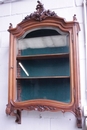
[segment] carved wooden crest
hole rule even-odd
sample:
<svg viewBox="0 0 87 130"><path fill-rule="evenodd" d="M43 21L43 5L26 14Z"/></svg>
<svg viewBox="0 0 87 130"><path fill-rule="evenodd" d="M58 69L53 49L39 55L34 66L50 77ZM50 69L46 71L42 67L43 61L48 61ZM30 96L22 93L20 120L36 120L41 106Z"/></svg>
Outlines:
<svg viewBox="0 0 87 130"><path fill-rule="evenodd" d="M38 3L36 7L36 11L34 13L30 13L32 14L26 16L23 21L27 20L32 19L39 21L41 21L47 18L48 17L57 17L57 15L54 11L46 10L44 8L43 4L39 1L36 2Z"/></svg>

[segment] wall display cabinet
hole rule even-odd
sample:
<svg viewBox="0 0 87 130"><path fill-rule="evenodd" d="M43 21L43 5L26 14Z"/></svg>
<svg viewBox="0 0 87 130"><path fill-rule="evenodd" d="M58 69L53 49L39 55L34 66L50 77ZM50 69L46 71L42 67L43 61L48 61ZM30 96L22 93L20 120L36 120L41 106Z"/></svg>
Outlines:
<svg viewBox="0 0 87 130"><path fill-rule="evenodd" d="M51 12L50 10L45 10L42 3L39 0L38 3L36 7L36 11L25 17L22 22L17 25L16 28L13 28L11 23L8 31L10 32L9 59L9 69L8 92L8 103L6 109L6 113L9 115L16 116L16 122L20 124L21 122L21 114L22 110L27 110L46 111L50 111L54 112L58 111L67 112L67 111L71 112L76 116L77 122L77 126L81 128L82 127L81 114L80 95L80 91L79 66L78 43L78 34L80 30L79 23L78 23L75 15L74 14L73 21L67 22L64 19L57 16L55 12Z"/></svg>

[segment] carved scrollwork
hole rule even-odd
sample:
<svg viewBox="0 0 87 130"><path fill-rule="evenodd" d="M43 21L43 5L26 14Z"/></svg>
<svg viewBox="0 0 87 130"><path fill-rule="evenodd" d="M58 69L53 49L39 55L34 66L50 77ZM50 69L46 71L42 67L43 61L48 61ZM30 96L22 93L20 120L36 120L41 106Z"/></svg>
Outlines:
<svg viewBox="0 0 87 130"><path fill-rule="evenodd" d="M38 5L36 6L36 10L33 14L32 12L31 14L26 16L23 21L27 20L32 19L39 21L41 21L47 18L48 17L57 17L57 15L54 11L46 10L44 9L43 4L39 1L37 1Z"/></svg>
<svg viewBox="0 0 87 130"><path fill-rule="evenodd" d="M7 104L6 110L6 114L9 115L11 114L12 110L11 104Z"/></svg>
<svg viewBox="0 0 87 130"><path fill-rule="evenodd" d="M36 105L32 105L34 106L28 106L27 109L29 110L42 111L40 112L45 111L55 111L57 108L56 107L48 106Z"/></svg>
<svg viewBox="0 0 87 130"><path fill-rule="evenodd" d="M77 120L77 124L78 128L82 128L82 117L81 119L82 115L81 109L82 108L78 107L74 110L76 110L75 114L76 113Z"/></svg>
<svg viewBox="0 0 87 130"><path fill-rule="evenodd" d="M33 110L42 112L45 111L55 111L58 109L56 107L44 105L32 105L26 106L19 108L21 107L16 107L13 102L10 102L8 105L7 103L6 112L7 115L16 116L16 118L15 123L16 121L19 125L21 122L21 112L22 110L26 110L30 111Z"/></svg>
<svg viewBox="0 0 87 130"><path fill-rule="evenodd" d="M16 116L16 118L15 123L16 121L19 125L21 122L21 110L16 110L16 109L10 102L8 105L7 103L6 112L7 115Z"/></svg>
<svg viewBox="0 0 87 130"><path fill-rule="evenodd" d="M15 123L16 121L19 125L21 122L21 111L24 110L32 111L33 110L42 112L45 111L62 111L64 114L65 110L61 110L58 108L53 106L43 105L38 105L40 104L36 105L33 105L21 106L21 109L19 106L15 106L14 102L10 102L8 105L7 103L6 112L7 115L16 116L16 118ZM82 115L81 108L80 107L76 107L75 111L74 112L76 116L77 120L77 124L78 128L82 128L82 118L81 120Z"/></svg>

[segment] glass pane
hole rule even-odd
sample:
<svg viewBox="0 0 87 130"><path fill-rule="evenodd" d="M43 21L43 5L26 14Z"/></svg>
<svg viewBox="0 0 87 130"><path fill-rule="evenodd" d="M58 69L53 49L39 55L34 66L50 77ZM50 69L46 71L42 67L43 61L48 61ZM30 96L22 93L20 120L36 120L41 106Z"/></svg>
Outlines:
<svg viewBox="0 0 87 130"><path fill-rule="evenodd" d="M69 54L69 33L67 32L63 32L60 30L56 28L50 27L43 27L45 28L41 28L35 29L26 33L21 39L18 39L17 44L17 86L20 86L21 88L21 100L23 101L28 100L41 99L45 99L54 100L62 102L69 103L71 99L70 98L70 73Z"/></svg>
<svg viewBox="0 0 87 130"><path fill-rule="evenodd" d="M18 61L18 69L19 67L18 71L20 72L20 76L18 77L37 77L52 76L70 76L70 72L69 61L69 57L63 58L64 57L60 58L52 58L40 59L42 58L38 59L22 60Z"/></svg>
<svg viewBox="0 0 87 130"><path fill-rule="evenodd" d="M68 53L69 51L69 33L66 33L59 30L55 28L43 28L45 29L41 28L43 29L38 29L31 32L28 32L27 34L17 41L17 55L21 55L24 56L29 55L48 54L63 53Z"/></svg>
<svg viewBox="0 0 87 130"><path fill-rule="evenodd" d="M17 82L20 82L21 88L21 100L23 101L28 100L41 99L45 99L54 100L66 103L69 103L70 101L70 79L36 79L38 80L34 79L29 79L31 80L22 80Z"/></svg>

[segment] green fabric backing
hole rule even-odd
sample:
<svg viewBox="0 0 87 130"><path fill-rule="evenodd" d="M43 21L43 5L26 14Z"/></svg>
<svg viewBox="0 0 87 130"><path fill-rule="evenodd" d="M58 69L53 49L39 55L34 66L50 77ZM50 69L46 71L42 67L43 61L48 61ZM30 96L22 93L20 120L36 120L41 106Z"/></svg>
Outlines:
<svg viewBox="0 0 87 130"><path fill-rule="evenodd" d="M70 79L68 78L58 78L45 78L41 79L39 78L37 79L33 78L35 79L21 80L20 80L22 92L21 90L21 97L22 101L34 99L47 99L59 101L67 103L69 103L71 99L70 98ZM22 60L20 61L29 74L29 77L35 77L52 76L70 76L70 70L69 61L69 57L64 57L66 58L52 58L36 59ZM24 50L21 50L21 55L23 56L28 55L45 54L65 53L69 53L69 47L67 46L65 47L59 47L39 48L33 49L29 48ZM27 77L23 70L21 68L21 77Z"/></svg>
<svg viewBox="0 0 87 130"><path fill-rule="evenodd" d="M29 55L43 54L49 54L62 53L68 53L69 51L69 47L67 46L63 46L65 47L53 47L39 48L30 48L22 50L21 49L21 54L22 56Z"/></svg>
<svg viewBox="0 0 87 130"><path fill-rule="evenodd" d="M68 76L70 75L69 62L69 58L48 58L50 59L46 58L48 59L40 59L26 60L22 60L21 62L22 64L29 74L30 77L34 77L45 76ZM21 69L21 77L26 77L26 76L25 72Z"/></svg>
<svg viewBox="0 0 87 130"><path fill-rule="evenodd" d="M70 79L32 79L28 80L22 80L21 83L22 90L21 93L21 97L22 101L34 99L47 99L59 101L67 103L71 102L70 101Z"/></svg>

